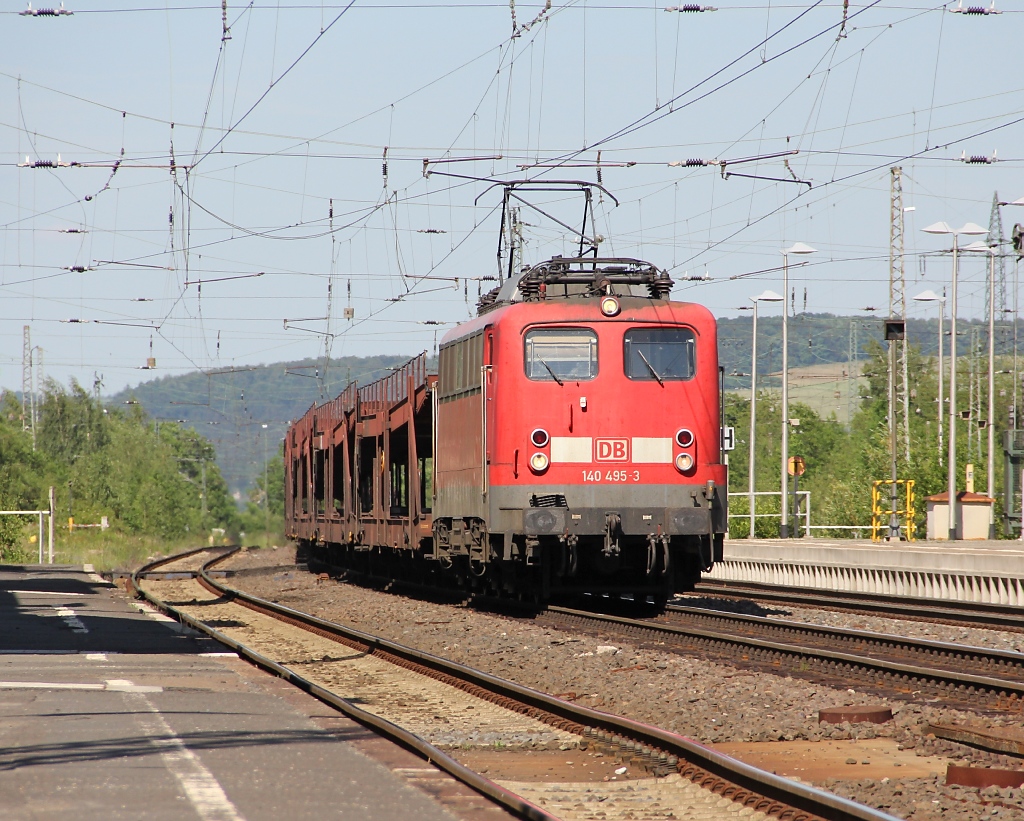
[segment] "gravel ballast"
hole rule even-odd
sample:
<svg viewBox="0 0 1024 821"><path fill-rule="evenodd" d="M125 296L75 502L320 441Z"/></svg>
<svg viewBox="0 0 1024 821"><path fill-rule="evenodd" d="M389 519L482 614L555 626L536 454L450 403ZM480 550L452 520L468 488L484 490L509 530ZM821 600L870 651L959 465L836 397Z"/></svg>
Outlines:
<svg viewBox="0 0 1024 821"><path fill-rule="evenodd" d="M925 723L1024 728L1019 716L985 716L839 689L788 676L778 676L634 646L616 636L584 636L459 606L422 601L317 577L296 563L294 547L243 551L219 567L240 572L226 583L261 597L372 633L585 705L653 724L708 744L889 738L913 754L992 766L1018 766L1013 759L971 751L960 745L922 736L918 727ZM1024 819L1024 791L945 787L944 770L922 778L903 778L899 769L882 779L850 777L813 782L839 794L915 821L938 819ZM866 704L891 707L895 719L883 725L817 724L818 709ZM973 645L1018 649L1010 644L981 644L979 635L999 632L928 624L925 637L941 641L961 641L966 630ZM830 626L897 632L896 626L873 626L874 617L818 611ZM784 618L813 621L789 606L768 608L794 612ZM899 635L914 635L915 626L899 622ZM1006 641L1020 642L1019 634L1002 634Z"/></svg>

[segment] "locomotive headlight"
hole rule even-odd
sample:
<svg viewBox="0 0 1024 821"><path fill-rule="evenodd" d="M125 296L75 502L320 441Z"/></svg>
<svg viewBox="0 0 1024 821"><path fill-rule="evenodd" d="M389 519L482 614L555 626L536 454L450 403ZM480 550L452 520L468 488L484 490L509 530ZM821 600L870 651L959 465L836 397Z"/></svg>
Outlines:
<svg viewBox="0 0 1024 821"><path fill-rule="evenodd" d="M680 428L675 435L675 440L677 445L684 448L690 447L694 441L694 434L688 428Z"/></svg>
<svg viewBox="0 0 1024 821"><path fill-rule="evenodd" d="M546 430L539 428L533 430L530 436L530 440L535 447L542 448L548 444L549 440L549 435Z"/></svg>
<svg viewBox="0 0 1024 821"><path fill-rule="evenodd" d="M608 317L613 317L619 314L621 308L618 300L612 296L607 296L601 299L601 310L604 315Z"/></svg>
<svg viewBox="0 0 1024 821"><path fill-rule="evenodd" d="M675 465L680 472L687 472L694 466L694 458L689 453L679 453L675 459Z"/></svg>
<svg viewBox="0 0 1024 821"><path fill-rule="evenodd" d="M532 455L530 459L530 466L533 471L537 473L542 473L548 468L549 460L547 456L544 453L538 452Z"/></svg>

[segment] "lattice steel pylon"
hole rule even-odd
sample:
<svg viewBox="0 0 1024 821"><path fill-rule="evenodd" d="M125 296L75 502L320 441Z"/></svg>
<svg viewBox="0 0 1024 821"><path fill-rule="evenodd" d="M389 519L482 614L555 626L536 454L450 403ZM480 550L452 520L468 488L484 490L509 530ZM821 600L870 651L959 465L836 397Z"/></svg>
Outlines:
<svg viewBox="0 0 1024 821"><path fill-rule="evenodd" d="M22 381L22 414L23 430L31 430L33 443L33 450L35 450L35 419L36 415L35 404L35 390L33 360L33 351L31 340L30 326L26 325L23 328L23 358Z"/></svg>
<svg viewBox="0 0 1024 821"><path fill-rule="evenodd" d="M904 214L902 194L902 167L892 167L890 183L890 294L889 317L905 319L906 314L904 259ZM890 343L897 346L897 366L900 378L890 372L890 379L897 379L896 384L889 395L894 396L896 405L890 418L896 420L901 418L902 435L906 464L910 464L909 385L907 347L908 341L904 339Z"/></svg>
<svg viewBox="0 0 1024 821"><path fill-rule="evenodd" d="M997 321L1002 320L1010 306L1008 305L1006 263L1002 250L1005 240L1002 223L998 192L994 193L990 214L988 243L995 246L997 250L995 258L995 305Z"/></svg>

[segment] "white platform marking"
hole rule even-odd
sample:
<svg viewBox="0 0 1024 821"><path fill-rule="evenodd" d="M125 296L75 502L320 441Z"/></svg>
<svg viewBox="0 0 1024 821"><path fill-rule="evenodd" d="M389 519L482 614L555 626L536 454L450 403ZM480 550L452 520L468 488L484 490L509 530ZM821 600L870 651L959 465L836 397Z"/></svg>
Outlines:
<svg viewBox="0 0 1024 821"><path fill-rule="evenodd" d="M173 732L164 718L144 694L132 694L126 698L141 708L138 720L154 746L161 750L161 756L166 767L178 781L202 821L245 821L227 796L219 783L202 762Z"/></svg>
<svg viewBox="0 0 1024 821"><path fill-rule="evenodd" d="M0 681L0 689L43 689L66 690L106 690L106 684L88 683L39 682L19 681Z"/></svg>
<svg viewBox="0 0 1024 821"><path fill-rule="evenodd" d="M132 682L128 680L106 680L106 685L105 689L111 691L134 693L163 692L163 688L159 686L145 685L136 685Z"/></svg>
<svg viewBox="0 0 1024 821"><path fill-rule="evenodd" d="M85 634L89 632L87 627L78 617L74 610L66 607L61 607L53 606L57 613L70 628L75 632Z"/></svg>
<svg viewBox="0 0 1024 821"><path fill-rule="evenodd" d="M0 681L0 689L24 690L35 689L67 690L78 691L105 691L131 693L142 693L163 692L163 688L158 686L144 685L136 685L132 682L127 680L108 680L104 683L44 682L32 681Z"/></svg>

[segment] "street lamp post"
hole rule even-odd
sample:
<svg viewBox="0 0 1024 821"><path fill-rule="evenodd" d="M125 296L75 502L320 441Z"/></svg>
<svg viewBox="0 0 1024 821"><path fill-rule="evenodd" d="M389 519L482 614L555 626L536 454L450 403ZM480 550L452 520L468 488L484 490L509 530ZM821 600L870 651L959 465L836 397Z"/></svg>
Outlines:
<svg viewBox="0 0 1024 821"><path fill-rule="evenodd" d="M268 459L267 424L262 424L264 443L264 486L265 528L265 534L266 546L268 549L270 545L269 532L269 493L268 470Z"/></svg>
<svg viewBox="0 0 1024 821"><path fill-rule="evenodd" d="M788 259L789 254L808 255L817 251L804 243L796 242L789 248L781 251L784 258L783 275L782 356L782 420L780 492L781 509L780 526L780 538L789 538L789 530L787 496L789 483L788 478L789 410L788 383Z"/></svg>
<svg viewBox="0 0 1024 821"><path fill-rule="evenodd" d="M937 409L937 436L940 466L943 440L943 388L944 366L943 359L944 337L943 331L944 309L946 297L937 295L933 290L927 290L914 297L915 301L930 302L937 302L939 306L938 341L938 386Z"/></svg>
<svg viewBox="0 0 1024 821"><path fill-rule="evenodd" d="M987 495L994 498L994 425L995 420L994 409L995 404L994 385L994 321L995 273L995 260L999 250L997 246L978 241L964 247L965 251L986 252L989 256L988 305L988 386L987 409L987 478L986 491ZM994 505L990 505L989 539L995 539Z"/></svg>
<svg viewBox="0 0 1024 821"><path fill-rule="evenodd" d="M748 538L753 539L755 535L755 467L756 406L757 368L757 328L758 306L759 301L772 302L784 301L785 297L766 289L761 295L749 298L753 305L752 352L751 377L750 422L749 449L748 469L749 519L750 530Z"/></svg>
<svg viewBox="0 0 1024 821"><path fill-rule="evenodd" d="M948 422L949 427L947 463L948 525L947 539L956 540L956 455L955 442L957 347L956 335L958 259L959 250L958 243L958 235L978 236L988 234L987 230L974 223L966 223L961 229L953 230L946 222L938 222L922 230L927 233L953 236L952 260L951 319L949 403Z"/></svg>

